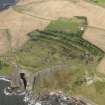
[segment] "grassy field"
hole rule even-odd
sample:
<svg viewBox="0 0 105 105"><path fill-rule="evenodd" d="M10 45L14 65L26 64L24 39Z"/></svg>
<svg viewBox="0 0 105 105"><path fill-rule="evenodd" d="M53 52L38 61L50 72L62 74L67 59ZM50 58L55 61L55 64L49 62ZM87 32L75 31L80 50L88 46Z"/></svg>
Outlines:
<svg viewBox="0 0 105 105"><path fill-rule="evenodd" d="M82 23L81 20L75 18L73 19L59 19L55 21L53 21L45 28L46 29L41 31L39 30L33 31L33 32L29 34L30 38L30 39L27 43L27 44L23 46L20 51L17 52L17 59L21 65L22 64L25 68L25 66L31 68L36 68L36 69L42 66L42 68L47 66L50 67L50 65L61 63L62 63L65 58L66 57L70 58L68 57L80 58L80 56L86 52L89 52L91 56L97 60L101 59L104 56L103 51L102 51L93 45L86 41L82 39L82 36L81 36L83 32L80 29L84 23L84 20ZM63 54L64 58L61 57Z"/></svg>
<svg viewBox="0 0 105 105"><path fill-rule="evenodd" d="M103 7L105 7L105 0L87 0L89 1L99 5Z"/></svg>
<svg viewBox="0 0 105 105"><path fill-rule="evenodd" d="M0 76L6 76L10 75L12 71L12 67L8 64L7 64L2 60L0 60Z"/></svg>

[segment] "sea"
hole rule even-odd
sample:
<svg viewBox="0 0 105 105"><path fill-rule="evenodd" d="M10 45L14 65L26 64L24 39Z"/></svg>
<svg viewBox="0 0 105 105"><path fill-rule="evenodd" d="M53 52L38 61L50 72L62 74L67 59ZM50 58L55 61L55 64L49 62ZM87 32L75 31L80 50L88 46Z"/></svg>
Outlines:
<svg viewBox="0 0 105 105"><path fill-rule="evenodd" d="M10 87L10 82L2 80L0 80L0 105L28 105L23 101L24 97L25 96L13 95L12 96L6 95L4 93L4 89L8 87L9 85Z"/></svg>
<svg viewBox="0 0 105 105"><path fill-rule="evenodd" d="M13 5L15 5L17 0L0 0L0 10L3 10L8 8Z"/></svg>

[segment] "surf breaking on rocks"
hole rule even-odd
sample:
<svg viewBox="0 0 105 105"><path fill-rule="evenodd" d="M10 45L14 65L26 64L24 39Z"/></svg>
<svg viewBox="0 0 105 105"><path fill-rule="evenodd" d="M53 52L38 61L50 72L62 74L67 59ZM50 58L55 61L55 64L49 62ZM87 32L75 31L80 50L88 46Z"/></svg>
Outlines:
<svg viewBox="0 0 105 105"><path fill-rule="evenodd" d="M26 94L26 92L25 91L16 93L17 92L12 92L12 88L9 86L5 88L4 89L4 95L10 96L13 95L18 95L22 96ZM4 76L0 76L0 80L7 82L9 82L10 84L11 81L12 80Z"/></svg>

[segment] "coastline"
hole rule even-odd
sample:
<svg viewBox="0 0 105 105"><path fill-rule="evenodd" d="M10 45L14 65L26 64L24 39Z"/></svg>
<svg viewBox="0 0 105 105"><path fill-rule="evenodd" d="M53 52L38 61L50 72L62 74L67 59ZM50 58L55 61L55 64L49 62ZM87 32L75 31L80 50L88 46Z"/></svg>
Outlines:
<svg viewBox="0 0 105 105"><path fill-rule="evenodd" d="M11 79L9 77L5 76L0 76L0 80L6 81L7 82L11 82Z"/></svg>
<svg viewBox="0 0 105 105"><path fill-rule="evenodd" d="M4 89L4 94L8 96L15 95L17 95L22 96L26 94L26 91L21 91L20 88L18 93L16 90L13 90L16 88L12 87L11 88L11 79L9 77L5 76L0 76L0 80L7 82L9 82L10 84L10 86L9 86L5 88ZM9 93L9 91L10 91L10 92Z"/></svg>
<svg viewBox="0 0 105 105"><path fill-rule="evenodd" d="M9 95L7 91L4 91L10 87L10 78L8 81L7 76L5 79L3 75L2 78L0 75L0 105L28 105L23 101L24 97L24 94L16 95L18 94L14 95L13 93L13 95L9 93Z"/></svg>
<svg viewBox="0 0 105 105"><path fill-rule="evenodd" d="M0 5L0 12L1 12L7 9L12 6L16 5L19 1L20 0L13 0L15 1L8 2L8 0L5 4L5 2L1 4Z"/></svg>

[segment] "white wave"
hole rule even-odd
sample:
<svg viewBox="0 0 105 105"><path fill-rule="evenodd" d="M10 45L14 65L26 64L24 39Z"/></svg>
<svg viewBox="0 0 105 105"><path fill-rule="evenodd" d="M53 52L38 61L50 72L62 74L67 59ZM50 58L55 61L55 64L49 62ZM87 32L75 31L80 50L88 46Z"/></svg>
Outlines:
<svg viewBox="0 0 105 105"><path fill-rule="evenodd" d="M42 104L37 102L35 105L40 105Z"/></svg>
<svg viewBox="0 0 105 105"><path fill-rule="evenodd" d="M27 102L31 99L29 97L25 96L23 100L25 102Z"/></svg>
<svg viewBox="0 0 105 105"><path fill-rule="evenodd" d="M8 96L8 95L12 95L12 94L6 91L6 87L4 90L4 94Z"/></svg>
<svg viewBox="0 0 105 105"><path fill-rule="evenodd" d="M26 92L23 92L19 94L21 96L26 94Z"/></svg>
<svg viewBox="0 0 105 105"><path fill-rule="evenodd" d="M26 92L23 92L19 93L13 92L11 93L6 90L11 88L9 87L4 89L4 94L8 96L14 95L18 95L21 96L25 95Z"/></svg>
<svg viewBox="0 0 105 105"><path fill-rule="evenodd" d="M5 82L10 82L10 80L5 78L6 77L0 77L0 80L7 81Z"/></svg>

